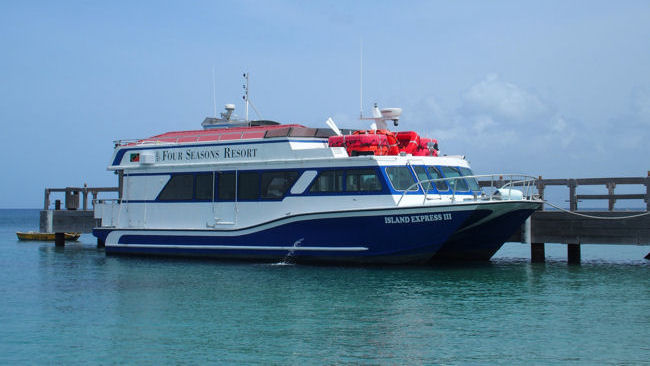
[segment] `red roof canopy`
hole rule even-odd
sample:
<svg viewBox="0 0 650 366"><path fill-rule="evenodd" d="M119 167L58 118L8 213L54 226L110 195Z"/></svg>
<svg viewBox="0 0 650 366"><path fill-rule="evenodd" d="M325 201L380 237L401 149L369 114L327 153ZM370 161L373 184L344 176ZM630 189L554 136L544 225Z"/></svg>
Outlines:
<svg viewBox="0 0 650 366"><path fill-rule="evenodd" d="M289 124L287 125L274 125L266 126L240 127L217 129L178 131L168 132L137 141L137 144L159 142L173 142L177 143L184 142L191 142L212 141L233 140L263 138L268 130L286 129L295 127L304 128L304 126L296 124Z"/></svg>

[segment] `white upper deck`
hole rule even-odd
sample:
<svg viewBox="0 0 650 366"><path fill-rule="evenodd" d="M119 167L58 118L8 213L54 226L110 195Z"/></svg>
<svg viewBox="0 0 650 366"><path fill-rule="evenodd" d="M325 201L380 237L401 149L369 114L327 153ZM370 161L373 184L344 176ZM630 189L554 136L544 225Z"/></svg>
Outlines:
<svg viewBox="0 0 650 366"><path fill-rule="evenodd" d="M329 147L328 136L332 135L332 130L309 128L298 125L279 125L207 130L172 132L137 141L117 141L108 170L150 171L154 170L174 171L190 169L208 165L222 167L226 169L231 166L255 166L261 164L279 165L288 167L308 163L314 166L387 165L401 165L416 161L426 164L461 166L468 167L467 162L461 157L412 156L408 154L381 156L370 155L350 157L344 147Z"/></svg>

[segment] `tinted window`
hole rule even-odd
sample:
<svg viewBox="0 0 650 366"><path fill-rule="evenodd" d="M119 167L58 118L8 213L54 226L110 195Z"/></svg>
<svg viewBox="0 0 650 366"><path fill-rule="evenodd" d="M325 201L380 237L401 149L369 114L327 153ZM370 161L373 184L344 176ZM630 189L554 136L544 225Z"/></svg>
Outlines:
<svg viewBox="0 0 650 366"><path fill-rule="evenodd" d="M451 188L455 191L468 191L469 189L467 182L463 179L454 179L447 181ZM457 168L453 167L445 166L441 166L440 168L445 177L450 178L459 177L461 176L460 172Z"/></svg>
<svg viewBox="0 0 650 366"><path fill-rule="evenodd" d="M470 189L476 191L480 191L480 187L476 178L466 178L465 180L468 182ZM459 169L463 176L471 176L475 174L468 168L460 167Z"/></svg>
<svg viewBox="0 0 650 366"><path fill-rule="evenodd" d="M235 184L236 180L234 171L229 173L218 173L217 179L218 185L218 196L219 200L235 200L235 194L236 188Z"/></svg>
<svg viewBox="0 0 650 366"><path fill-rule="evenodd" d="M409 168L405 166L386 167L387 174L391 183L396 190L406 190L415 183L416 183L411 173ZM418 186L413 186L415 187L411 187L411 190L418 190Z"/></svg>
<svg viewBox="0 0 650 366"><path fill-rule="evenodd" d="M331 170L329 171L322 171L311 187L309 192L341 192L343 189L343 170Z"/></svg>
<svg viewBox="0 0 650 366"><path fill-rule="evenodd" d="M158 197L159 200L192 200L193 184L193 175L189 174L184 174L182 175L176 175L172 176L161 192Z"/></svg>
<svg viewBox="0 0 650 366"><path fill-rule="evenodd" d="M443 176L437 168L433 166L429 166L428 165L427 170L432 180L433 179L440 179L444 178ZM442 180L443 181L434 181L435 185L439 192L440 191L446 191L449 189L447 184L446 181Z"/></svg>
<svg viewBox="0 0 650 366"><path fill-rule="evenodd" d="M298 172L292 171L286 171L282 172L268 172L262 173L261 177L262 199L281 199L295 182L298 176Z"/></svg>
<svg viewBox="0 0 650 366"><path fill-rule="evenodd" d="M429 178L424 167L422 166L413 166L416 175L420 181L421 182L429 180ZM421 184L424 190L428 191L433 189L432 183L430 182L425 182Z"/></svg>
<svg viewBox="0 0 650 366"><path fill-rule="evenodd" d="M198 200L212 200L213 198L214 185L213 184L213 173L208 173L204 174L197 174L195 178L195 198Z"/></svg>
<svg viewBox="0 0 650 366"><path fill-rule="evenodd" d="M238 181L238 189L237 194L238 200L258 200L260 191L259 173L255 172L243 172L239 174Z"/></svg>
<svg viewBox="0 0 650 366"><path fill-rule="evenodd" d="M374 191L380 191L382 188L381 184L375 170L371 169L351 169L346 171L346 191L359 191L363 192Z"/></svg>

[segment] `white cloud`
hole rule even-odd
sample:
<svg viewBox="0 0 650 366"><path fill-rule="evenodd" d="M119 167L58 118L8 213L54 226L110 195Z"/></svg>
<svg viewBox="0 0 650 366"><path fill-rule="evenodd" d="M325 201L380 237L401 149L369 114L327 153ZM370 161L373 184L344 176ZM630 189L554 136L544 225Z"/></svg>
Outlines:
<svg viewBox="0 0 650 366"><path fill-rule="evenodd" d="M461 96L459 106L455 108L447 108L432 96L424 98L410 106L406 111L413 110L411 120L421 131L452 143L456 140L460 143L481 147L493 147L504 148L510 146L517 147L520 143L522 147L537 146L547 146L551 144L561 144L564 148L573 141L576 135L574 126L569 125L552 107L542 102L541 98L513 83L502 80L495 74L489 74L482 80L468 88Z"/></svg>
<svg viewBox="0 0 650 366"><path fill-rule="evenodd" d="M507 82L501 80L497 74L489 74L483 80L469 88L462 96L463 110L468 114L491 115L495 121L517 123L515 124L525 123L531 120L536 120L549 114L549 108L535 95L526 91L514 84Z"/></svg>

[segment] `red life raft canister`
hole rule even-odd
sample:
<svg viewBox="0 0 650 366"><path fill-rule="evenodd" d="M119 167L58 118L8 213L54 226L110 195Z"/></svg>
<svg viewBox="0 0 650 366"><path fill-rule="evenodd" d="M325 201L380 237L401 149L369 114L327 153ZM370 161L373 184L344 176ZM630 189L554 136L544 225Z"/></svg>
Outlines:
<svg viewBox="0 0 650 366"><path fill-rule="evenodd" d="M358 130L351 135L333 136L329 137L328 143L330 147L345 147L349 156L368 155L397 155L401 153L410 154L417 156L437 156L437 149L432 149L433 143L437 148L437 141L434 139L422 138L415 132L411 131L399 132L395 134L387 130Z"/></svg>
<svg viewBox="0 0 650 366"><path fill-rule="evenodd" d="M386 130L357 130L352 135L334 136L330 136L328 142L330 147L345 147L349 156L368 155L394 155L399 153L398 143L393 133Z"/></svg>

